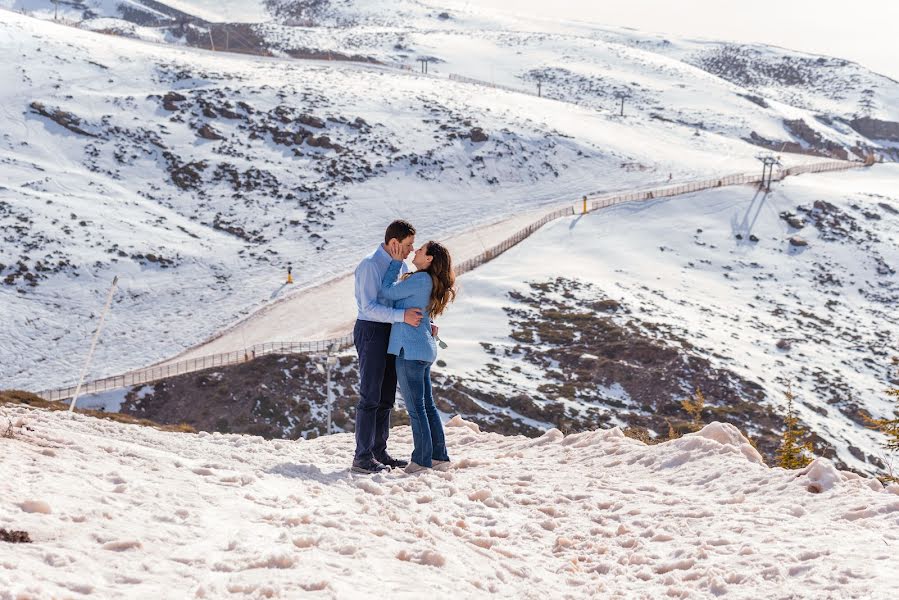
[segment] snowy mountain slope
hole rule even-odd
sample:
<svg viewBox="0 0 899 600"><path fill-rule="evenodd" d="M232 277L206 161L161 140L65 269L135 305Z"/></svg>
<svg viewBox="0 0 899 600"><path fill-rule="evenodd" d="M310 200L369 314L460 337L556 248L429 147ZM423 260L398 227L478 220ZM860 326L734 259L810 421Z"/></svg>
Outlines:
<svg viewBox="0 0 899 600"><path fill-rule="evenodd" d="M171 24L174 19L169 15L138 0L75 0L55 2L51 0L0 0L0 8L6 9L37 18L83 24L105 19L126 22L130 21L150 25Z"/></svg>
<svg viewBox="0 0 899 600"><path fill-rule="evenodd" d="M4 8L39 18L50 19L56 18L81 23L95 29L95 23L103 21L119 26L129 22L149 26L171 25L179 20L188 19L210 22L260 22L268 20L271 16L262 3L233 0L161 0L63 0L57 5L51 0L0 0L0 8Z"/></svg>
<svg viewBox="0 0 899 600"><path fill-rule="evenodd" d="M430 57L434 73L456 72L498 83L535 89L540 78L544 94L611 111L617 110L617 94L627 95L630 108L646 116L703 130L724 131L748 138L753 131L762 138L796 142L805 147L823 144L813 133L846 149L854 148L862 136L864 145L897 148L899 134L886 125L872 126L863 119L874 119L878 124L899 122L899 83L848 61L760 45L692 41L584 24L512 17L475 8L446 13L432 6L397 0L375 3L330 4L330 18L318 17L317 27L285 27L272 21L256 29L275 47L284 51L309 48L368 55L386 62L408 62ZM771 129L772 115L789 122ZM341 22L352 23L352 27L333 27ZM714 77L696 73L696 68Z"/></svg>
<svg viewBox="0 0 899 600"><path fill-rule="evenodd" d="M494 82L535 89L539 79L545 94L609 111L617 110L616 95L627 95L631 112L700 130L725 131L775 149L812 150L845 157L848 151L863 156L869 146L880 148L894 158L899 154L899 82L846 60L754 44L687 40L568 20L539 18L478 6L455 6L449 11L437 4L400 0L336 2L329 0L276 0L243 4L258 9L258 26L245 26L240 17L232 35L240 51L287 53L296 56L350 56L419 67L414 61L429 57L433 73L456 72ZM166 39L208 47L212 37L220 47L227 43L223 29L200 19L193 30L170 30ZM171 6L188 14L203 14L208 8L205 2L184 1ZM134 31L130 35L158 38L159 32ZM695 68L713 75L712 79L696 74ZM709 95L709 85L721 90ZM234 10L228 2L221 10Z"/></svg>
<svg viewBox="0 0 899 600"><path fill-rule="evenodd" d="M444 238L525 209L568 201L581 195L662 181L670 174L682 178L756 169L755 147L730 137L643 119L621 119L555 101L511 93L471 94L476 87L389 69L247 57L179 49L102 36L4 12L3 48L18 58L3 65L3 80L16 83L2 90L2 225L5 231L0 273L3 318L10 326L1 342L4 386L44 388L72 381L112 275L119 274L122 284L90 377L125 371L177 353L280 294L287 264L292 263L300 287L318 283L348 271L376 240L385 223L398 216L411 218L425 237Z"/></svg>
<svg viewBox="0 0 899 600"><path fill-rule="evenodd" d="M537 440L479 433L459 418L447 424L447 438L455 469L409 477L400 473L357 478L346 471L354 440L344 434L302 442L266 441L249 436L176 434L75 416L3 406L0 419L16 423L14 438L0 438L0 527L27 532L33 543L0 545L0 595L11 597L87 594L109 597L355 597L361 592L390 598L461 597L662 598L890 598L899 573L890 547L897 543L897 489L882 491L878 482L839 472L822 459L803 472L766 468L735 429L718 423L677 441L647 447L613 429L566 436L553 429ZM404 427L392 431L391 446L399 456L411 451L409 428Z"/></svg>
<svg viewBox="0 0 899 600"><path fill-rule="evenodd" d="M562 23L598 24L698 40L726 40L743 43L760 43L807 52L850 59L893 79L899 79L899 66L892 59L892 24L899 20L899 6L889 0L872 0L861 10L830 0L822 2L763 0L751 3L732 3L725 5L715 0L690 0L686 3L661 3L656 0L634 0L621 4L560 0L550 3L540 0L481 0L476 3L466 0L423 0L434 8L454 14L480 11L517 15L528 15L529 19L542 21L547 28Z"/></svg>
<svg viewBox="0 0 899 600"><path fill-rule="evenodd" d="M441 353L442 373L464 382L472 407L456 401L454 408L465 414L511 418L541 428L560 425L562 418L580 429L590 422L626 424L640 423L664 438L670 424L687 418L678 405L707 375L674 363L655 375L662 352L640 356L643 335L706 360L723 372L702 385L714 407L706 414L729 418L755 435L780 428L779 417L764 417L766 409L781 415L788 384L797 395L801 419L820 437L819 449L862 471L876 472L883 468L882 436L865 427L864 414L890 418L893 408L884 391L899 375L890 370L890 359L899 344L899 326L894 309L899 301L899 199L895 192L899 171L894 164L863 171L788 179L766 197L749 188L730 188L632 206L624 205L584 216L556 221L494 261L462 278L462 293L440 325L450 348ZM721 389L719 397L710 387L719 386L728 372L754 384ZM633 330L622 355L612 322ZM642 370L653 374L648 382L639 374ZM554 420L532 418L539 415L556 415Z"/></svg>
<svg viewBox="0 0 899 600"><path fill-rule="evenodd" d="M891 417L894 407L883 390L899 384L899 374L889 366L899 335L895 313L899 200L895 195L896 167L884 166L862 172L787 180L765 198L749 187L725 189L611 210L555 222L498 259L460 278L460 298L440 320L441 337L449 343L433 370L437 408L447 417L457 413L493 432L538 436L551 427L574 433L616 425L664 439L694 426L680 401L700 388L707 400L702 422L725 419L750 434L762 455L772 462L781 443L787 390L792 388L802 425L811 431L816 452L860 473L882 474L888 470L882 435L868 429L865 416ZM287 439L319 435L326 430L325 376L320 356L270 356L241 365L211 369L79 400L80 406L105 408L168 424L186 422L199 430L256 434ZM333 374L333 422L338 431L352 431L359 375L354 350L343 354ZM405 417L401 408L394 416L403 424Z"/></svg>

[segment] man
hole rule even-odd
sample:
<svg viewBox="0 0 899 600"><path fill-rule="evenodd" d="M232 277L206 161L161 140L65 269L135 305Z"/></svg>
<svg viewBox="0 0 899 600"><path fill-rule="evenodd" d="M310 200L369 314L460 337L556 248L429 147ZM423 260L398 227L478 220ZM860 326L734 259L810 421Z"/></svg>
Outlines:
<svg viewBox="0 0 899 600"><path fill-rule="evenodd" d="M397 379L395 368L395 357L387 352L392 323L403 322L418 327L422 317L422 310L417 308L396 309L378 302L378 295L384 275L393 257L406 257L413 251L415 230L411 223L398 219L388 226L383 244L361 261L355 272L355 295L358 313L354 331L354 342L359 359L360 381L360 398L357 405L355 426L356 448L352 468L352 472L372 474L391 468L406 468L408 461L391 458L386 448L390 425L390 414L395 402ZM405 263L401 269L401 274L407 271Z"/></svg>

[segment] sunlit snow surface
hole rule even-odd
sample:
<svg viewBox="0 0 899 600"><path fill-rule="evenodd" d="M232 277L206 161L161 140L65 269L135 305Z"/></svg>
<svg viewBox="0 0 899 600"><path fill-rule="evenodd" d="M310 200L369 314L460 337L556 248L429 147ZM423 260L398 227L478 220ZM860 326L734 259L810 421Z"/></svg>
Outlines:
<svg viewBox="0 0 899 600"><path fill-rule="evenodd" d="M93 597L297 598L421 597L592 598L892 598L899 567L892 549L899 541L899 487L884 491L878 482L839 472L823 458L802 473L767 468L733 426L711 423L701 433L652 447L625 437L616 429L564 436L555 429L536 439L479 433L458 418L447 425L448 448L455 467L447 472L354 476L347 471L354 440L346 433L310 441L267 441L251 436L174 434L60 413L47 413L6 406L0 409L0 420L17 424L15 438L0 438L0 528L28 531L32 544L0 544L0 598ZM399 457L411 452L409 428L394 428L389 447Z"/></svg>

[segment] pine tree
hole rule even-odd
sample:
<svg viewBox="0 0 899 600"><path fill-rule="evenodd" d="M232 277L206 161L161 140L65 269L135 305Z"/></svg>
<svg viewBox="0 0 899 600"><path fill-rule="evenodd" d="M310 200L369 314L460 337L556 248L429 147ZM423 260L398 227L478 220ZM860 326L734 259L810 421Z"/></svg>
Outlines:
<svg viewBox="0 0 899 600"><path fill-rule="evenodd" d="M776 451L777 465L785 469L800 469L808 465L812 460L814 449L810 441L806 440L807 432L799 426L799 419L794 412L793 401L796 397L790 385L785 393L787 400L787 414L785 418L785 427L780 448Z"/></svg>
<svg viewBox="0 0 899 600"><path fill-rule="evenodd" d="M681 401L682 408L690 415L691 419L690 427L694 431L698 431L703 427L702 412L705 406L705 399L701 390L698 386L695 393L691 396Z"/></svg>
<svg viewBox="0 0 899 600"><path fill-rule="evenodd" d="M883 479L893 482L899 482L899 477L897 477L892 468L893 460L892 460L899 451L899 388L893 388L886 391L887 395L895 399L897 407L894 413L896 418L890 419L867 419L870 427L877 430L886 435L886 440L884 446L891 456L888 462L888 474ZM899 367L899 358L893 358L893 365Z"/></svg>
<svg viewBox="0 0 899 600"><path fill-rule="evenodd" d="M670 420L666 419L666 421L668 428L668 440L673 440L677 439L681 437L680 433L675 429Z"/></svg>

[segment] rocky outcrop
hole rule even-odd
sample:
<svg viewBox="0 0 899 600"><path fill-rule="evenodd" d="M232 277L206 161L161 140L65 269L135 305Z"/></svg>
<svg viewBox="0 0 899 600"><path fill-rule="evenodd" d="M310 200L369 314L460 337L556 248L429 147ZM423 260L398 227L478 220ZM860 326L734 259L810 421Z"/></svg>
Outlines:
<svg viewBox="0 0 899 600"><path fill-rule="evenodd" d="M178 103L187 100L185 96L179 93L175 92L168 92L163 98L163 108L171 112L178 111L180 107L179 107Z"/></svg>
<svg viewBox="0 0 899 600"><path fill-rule="evenodd" d="M197 189L202 182L202 173L208 166L205 161L184 162L171 152L164 151L163 156L167 163L168 170L173 183L180 188L184 190Z"/></svg>
<svg viewBox="0 0 899 600"><path fill-rule="evenodd" d="M313 115L303 114L297 120L302 124L314 128L320 129L325 127L325 122L320 118L312 116Z"/></svg>
<svg viewBox="0 0 899 600"><path fill-rule="evenodd" d="M471 129L469 137L472 142L477 143L485 142L489 140L489 136L479 127L476 127Z"/></svg>
<svg viewBox="0 0 899 600"><path fill-rule="evenodd" d="M819 150L825 154L843 160L848 160L848 152L840 145L825 138L818 132L812 128L802 119L795 120L784 120L784 124L790 133L794 136L805 142L811 147Z"/></svg>
<svg viewBox="0 0 899 600"><path fill-rule="evenodd" d="M804 220L799 217L791 212L786 211L779 214L780 218L787 222L789 226L795 229L802 229L805 225Z"/></svg>
<svg viewBox="0 0 899 600"><path fill-rule="evenodd" d="M307 145L314 147L328 149L339 149L340 147L336 144L333 143L329 137L324 135L317 137L313 136L309 136L306 140Z"/></svg>
<svg viewBox="0 0 899 600"><path fill-rule="evenodd" d="M49 108L39 102L35 101L30 104L32 111L51 120L70 131L77 134L92 137L98 137L97 135L86 130L82 126L82 120L72 113L56 108Z"/></svg>
<svg viewBox="0 0 899 600"><path fill-rule="evenodd" d="M761 107L766 109L770 107L770 106L762 97L750 94L742 94L738 93L737 95Z"/></svg>
<svg viewBox="0 0 899 600"><path fill-rule="evenodd" d="M220 134L212 127L208 124L204 124L202 127L197 130L197 135L204 139L216 141L225 139L225 137Z"/></svg>
<svg viewBox="0 0 899 600"><path fill-rule="evenodd" d="M817 150L803 147L800 143L793 141L770 140L761 136L754 131L752 131L749 138L743 138L748 142L775 152L781 152L810 155L823 157L827 155Z"/></svg>
<svg viewBox="0 0 899 600"><path fill-rule="evenodd" d="M783 152L833 158L844 160L849 160L849 153L845 147L824 137L817 131L811 127L802 119L795 120L784 120L784 126L795 139L786 141L778 140L771 140L763 137L754 131L744 141L766 148L775 152ZM854 154L861 155L861 150L856 147L852 148Z"/></svg>
<svg viewBox="0 0 899 600"><path fill-rule="evenodd" d="M899 142L899 122L886 121L865 117L855 119L850 122L850 126L856 131L867 138L874 140L881 140L895 142Z"/></svg>

